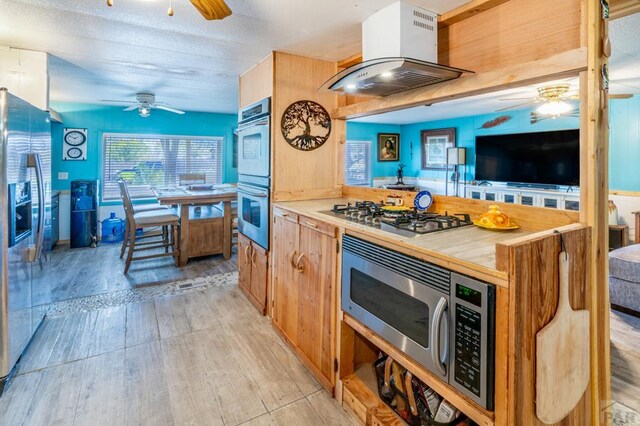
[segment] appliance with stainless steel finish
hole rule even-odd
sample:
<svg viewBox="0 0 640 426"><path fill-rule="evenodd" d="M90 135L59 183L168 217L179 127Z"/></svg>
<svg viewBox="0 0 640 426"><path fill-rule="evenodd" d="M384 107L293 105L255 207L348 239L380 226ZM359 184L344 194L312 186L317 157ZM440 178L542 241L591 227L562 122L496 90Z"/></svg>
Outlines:
<svg viewBox="0 0 640 426"><path fill-rule="evenodd" d="M472 225L469 214L463 213L447 214L443 215L431 212L417 210L413 208L408 208L404 211L389 211L384 209L385 203L377 203L370 201L356 201L355 203L337 204L329 211L324 211L320 213L359 223L399 235L409 237L415 237L425 234Z"/></svg>
<svg viewBox="0 0 640 426"><path fill-rule="evenodd" d="M239 112L238 133L238 171L239 175L246 175L270 177L270 98L266 98L243 109Z"/></svg>
<svg viewBox="0 0 640 426"><path fill-rule="evenodd" d="M0 394L3 390L17 361L44 317L47 305L51 299L51 281L48 258L50 243L47 239L50 233L51 147L51 131L49 113L41 110L14 96L5 89L0 89L0 279ZM11 229L15 230L13 242ZM9 201L10 193L13 199Z"/></svg>
<svg viewBox="0 0 640 426"><path fill-rule="evenodd" d="M343 238L342 277L342 309L437 376L488 410L492 410L494 403L494 391L495 288L491 285L460 275L441 267L346 234Z"/></svg>
<svg viewBox="0 0 640 426"><path fill-rule="evenodd" d="M268 250L269 246L270 213L270 147L271 119L270 98L266 98L242 109L239 113L238 138L238 231L259 245Z"/></svg>
<svg viewBox="0 0 640 426"><path fill-rule="evenodd" d="M399 57L373 59L351 66L332 77L321 86L321 90L351 94L375 96L385 96L421 87L435 84L459 78L464 73L471 73L471 71L450 67L416 59Z"/></svg>
<svg viewBox="0 0 640 426"><path fill-rule="evenodd" d="M237 188L238 196L238 231L240 232L264 248L268 250L269 243L268 239L269 235L269 188L244 181L238 184Z"/></svg>

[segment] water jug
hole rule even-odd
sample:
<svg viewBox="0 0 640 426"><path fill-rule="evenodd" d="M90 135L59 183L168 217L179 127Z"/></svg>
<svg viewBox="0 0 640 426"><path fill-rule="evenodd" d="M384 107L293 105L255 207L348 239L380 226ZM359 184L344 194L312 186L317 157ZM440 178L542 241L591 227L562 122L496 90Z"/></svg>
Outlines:
<svg viewBox="0 0 640 426"><path fill-rule="evenodd" d="M114 242L118 242L122 241L124 233L124 221L121 219L116 217L115 212L111 212L109 218L102 221L102 242L109 243Z"/></svg>

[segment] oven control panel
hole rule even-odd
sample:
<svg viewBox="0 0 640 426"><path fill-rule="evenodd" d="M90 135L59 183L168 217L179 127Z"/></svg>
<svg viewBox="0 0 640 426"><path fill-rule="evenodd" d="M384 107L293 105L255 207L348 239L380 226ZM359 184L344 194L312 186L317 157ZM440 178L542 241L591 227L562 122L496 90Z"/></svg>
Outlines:
<svg viewBox="0 0 640 426"><path fill-rule="evenodd" d="M481 349L481 314L462 305L457 304L455 308L455 348L454 359L456 368L454 374L455 381L463 386L479 397L481 396L480 382L481 374L481 360L482 356Z"/></svg>

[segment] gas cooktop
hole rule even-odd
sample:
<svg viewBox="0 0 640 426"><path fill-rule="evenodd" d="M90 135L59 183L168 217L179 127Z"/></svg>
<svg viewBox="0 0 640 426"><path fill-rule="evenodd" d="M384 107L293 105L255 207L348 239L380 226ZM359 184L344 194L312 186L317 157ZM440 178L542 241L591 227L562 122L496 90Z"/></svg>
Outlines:
<svg viewBox="0 0 640 426"><path fill-rule="evenodd" d="M404 210L387 210L383 208L390 205L383 203L377 203L370 201L358 201L352 204L334 205L332 210L320 213L342 218L403 236L414 236L471 225L472 222L468 214L441 215L436 213L421 211L411 208Z"/></svg>

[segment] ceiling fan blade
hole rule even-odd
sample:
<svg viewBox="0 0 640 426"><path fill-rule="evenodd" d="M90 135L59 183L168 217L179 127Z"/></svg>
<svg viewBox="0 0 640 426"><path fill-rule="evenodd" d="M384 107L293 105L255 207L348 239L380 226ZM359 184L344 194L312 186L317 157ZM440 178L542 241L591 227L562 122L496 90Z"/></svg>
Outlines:
<svg viewBox="0 0 640 426"><path fill-rule="evenodd" d="M185 114L185 112L171 107L159 104L155 104L151 107L158 109L164 110L170 112L178 114Z"/></svg>
<svg viewBox="0 0 640 426"><path fill-rule="evenodd" d="M528 105L535 103L534 101L530 101L528 102L522 103L499 109L496 110L496 112L499 112L512 109L523 106Z"/></svg>
<svg viewBox="0 0 640 426"><path fill-rule="evenodd" d="M232 14L231 10L223 0L190 0L191 2L198 10L207 20L219 20L223 19Z"/></svg>
<svg viewBox="0 0 640 426"><path fill-rule="evenodd" d="M124 109L123 111L132 111L138 109L139 106L136 102L136 105L132 105Z"/></svg>
<svg viewBox="0 0 640 426"><path fill-rule="evenodd" d="M137 102L136 101L122 100L109 100L101 99L100 102L118 103L133 103L137 104Z"/></svg>
<svg viewBox="0 0 640 426"><path fill-rule="evenodd" d="M530 102L534 102L538 100L538 98L524 97L520 98L503 98L498 100L501 101L506 101L523 100L529 100Z"/></svg>
<svg viewBox="0 0 640 426"><path fill-rule="evenodd" d="M609 94L609 98L612 99L628 99L634 96L631 94Z"/></svg>

